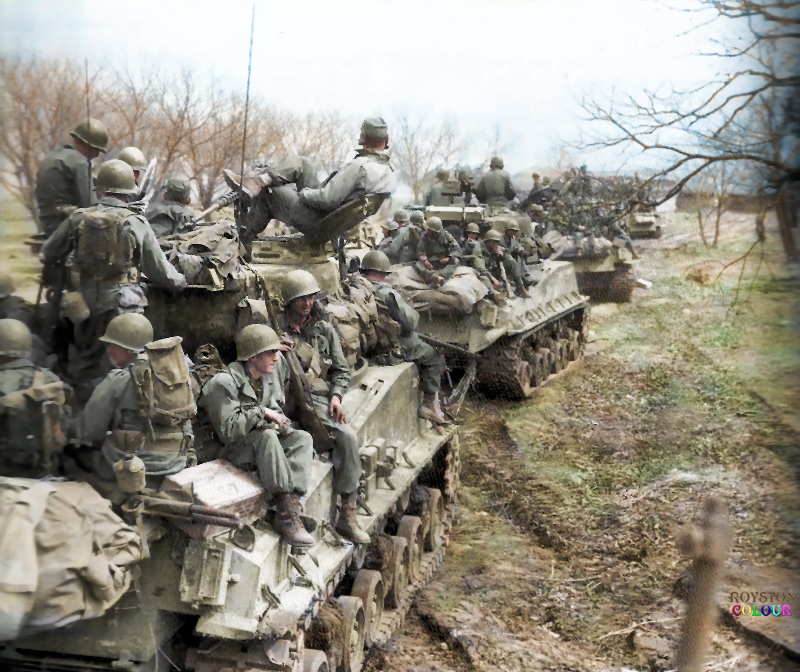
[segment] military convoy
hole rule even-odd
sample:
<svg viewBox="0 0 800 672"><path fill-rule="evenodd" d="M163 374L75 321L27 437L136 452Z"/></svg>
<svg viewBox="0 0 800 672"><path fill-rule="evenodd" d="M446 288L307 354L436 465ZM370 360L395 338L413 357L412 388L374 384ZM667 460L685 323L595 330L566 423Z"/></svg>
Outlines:
<svg viewBox="0 0 800 672"><path fill-rule="evenodd" d="M573 263L580 292L597 301L622 303L630 301L636 282L634 274L631 251L617 241L612 242L605 239L599 239L592 245L572 245L561 254L559 259Z"/></svg>

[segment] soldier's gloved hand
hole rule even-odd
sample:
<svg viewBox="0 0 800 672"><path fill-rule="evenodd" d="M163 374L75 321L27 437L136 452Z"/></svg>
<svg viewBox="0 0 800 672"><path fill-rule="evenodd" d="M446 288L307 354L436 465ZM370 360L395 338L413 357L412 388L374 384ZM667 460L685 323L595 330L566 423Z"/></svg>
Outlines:
<svg viewBox="0 0 800 672"><path fill-rule="evenodd" d="M264 408L263 410L266 418L276 423L281 426L287 425L291 422L286 416L273 410L268 408Z"/></svg>
<svg viewBox="0 0 800 672"><path fill-rule="evenodd" d="M335 422L340 423L345 423L345 414L342 408L340 398L337 396L333 396L330 401L329 406L329 414Z"/></svg>

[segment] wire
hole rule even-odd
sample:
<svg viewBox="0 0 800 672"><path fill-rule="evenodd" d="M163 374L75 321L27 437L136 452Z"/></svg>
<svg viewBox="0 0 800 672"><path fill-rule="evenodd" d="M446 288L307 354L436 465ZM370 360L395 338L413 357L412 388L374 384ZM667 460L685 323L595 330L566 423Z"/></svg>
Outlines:
<svg viewBox="0 0 800 672"><path fill-rule="evenodd" d="M247 128L249 105L249 96L251 76L252 55L253 47L254 26L255 14L255 0L252 6L250 42L249 49L248 70L245 109L243 134L242 155L240 172L239 189L240 203L242 196L242 186L244 167L244 162L246 146Z"/></svg>

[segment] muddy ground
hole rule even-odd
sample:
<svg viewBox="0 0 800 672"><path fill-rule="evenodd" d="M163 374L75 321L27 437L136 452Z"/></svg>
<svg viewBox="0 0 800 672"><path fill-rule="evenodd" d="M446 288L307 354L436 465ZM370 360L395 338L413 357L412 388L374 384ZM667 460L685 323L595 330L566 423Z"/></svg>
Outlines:
<svg viewBox="0 0 800 672"><path fill-rule="evenodd" d="M636 275L653 283L650 289L636 289L632 303L594 305L590 318L591 336L585 357L523 404L472 397L463 414L463 484L457 519L444 565L418 599L402 631L387 648L372 653L366 669L400 672L465 670L669 670L683 620L684 598L689 590L689 560L676 549L676 536L685 525L698 522L705 501L714 494L727 504L732 528L730 556L718 597L719 616L731 610L730 591L760 590L799 593L800 513L799 469L800 327L798 316L800 269L787 267L772 221L765 244L754 246L745 263L723 268L749 250L756 238L751 215L727 214L717 250L702 245L692 216L676 214L662 240L637 242L642 254ZM769 671L800 668L800 616L772 620L728 616L712 634L707 670Z"/></svg>

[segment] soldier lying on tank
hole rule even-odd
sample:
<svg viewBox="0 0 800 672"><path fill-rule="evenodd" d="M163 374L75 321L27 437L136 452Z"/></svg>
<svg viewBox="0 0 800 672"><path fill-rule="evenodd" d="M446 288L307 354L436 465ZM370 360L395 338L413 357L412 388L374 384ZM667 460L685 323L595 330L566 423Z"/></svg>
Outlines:
<svg viewBox="0 0 800 672"><path fill-rule="evenodd" d="M223 457L237 466L244 468L256 467L262 486L274 499L277 509L276 530L292 547L307 548L313 545L313 539L303 526L300 517L301 509L300 498L308 491L313 457L313 443L310 433L294 428L284 413L288 368L279 350L281 344L274 330L265 325L255 324L243 328L236 338L237 360L215 375L204 385L199 403L207 410L211 422L223 446Z"/></svg>
<svg viewBox="0 0 800 672"><path fill-rule="evenodd" d="M289 224L302 233L309 233L315 230L324 217L346 203L371 194L389 195L395 188L395 177L386 152L388 145L388 127L381 117L369 117L362 124L359 144L363 147L353 160L331 175L320 185L317 175L318 171L306 157L290 156L264 173L256 176L246 176L240 181L238 176L227 170L222 171L227 185L238 193L240 189L252 199L260 195L260 201L266 204L267 216L262 215L252 224L254 228L250 235L257 235L271 219L278 219Z"/></svg>
<svg viewBox="0 0 800 672"><path fill-rule="evenodd" d="M444 424L448 422L441 409L439 395L441 388L441 378L445 368L444 358L431 346L420 339L415 330L419 319L419 314L385 281L390 269L390 263L386 255L378 251L373 251L366 254L361 265L361 273L373 284L375 297L379 310L379 320L391 324L396 332L396 344L402 350L404 361L413 362L419 367L420 387L423 393L422 403L418 411L419 416L438 424Z"/></svg>
<svg viewBox="0 0 800 672"><path fill-rule="evenodd" d="M94 447L93 461L95 472L101 480L112 484L115 480L114 465L127 454L135 452L144 463L147 487L157 490L165 476L176 473L195 462L193 450L193 433L190 418L175 426L166 427L153 424L143 413L143 398L134 378L133 364L142 365L147 357L144 351L146 345L153 341L153 328L146 316L136 313L127 313L113 317L99 341L105 348L113 368L95 389L78 419L78 438L81 445Z"/></svg>
<svg viewBox="0 0 800 672"><path fill-rule="evenodd" d="M374 248L386 253L389 248L390 248L399 229L397 222L393 221L382 221L381 226L383 238Z"/></svg>
<svg viewBox="0 0 800 672"><path fill-rule="evenodd" d="M147 169L148 165L145 157L141 150L133 146L122 149L116 158L129 164L133 171L135 180L137 185L141 185L141 179Z"/></svg>
<svg viewBox="0 0 800 672"><path fill-rule="evenodd" d="M63 312L72 324L74 340L69 352L67 375L74 384L79 401L86 401L93 387L93 380L102 374L100 365L104 352L100 338L112 318L120 313L143 312L146 301L140 275L143 271L151 283L177 291L186 287L186 279L167 260L145 218L126 207L128 200L138 191L132 169L124 161L112 160L104 163L98 174L96 184L101 198L97 205L77 211L61 224L43 246L42 255L45 266L64 271L68 255L74 251L72 273L79 278L79 287L65 297L68 301Z"/></svg>
<svg viewBox="0 0 800 672"><path fill-rule="evenodd" d="M394 213L394 221L398 224L398 229L393 238L392 242L387 249L382 249L393 264L406 264L415 262L417 258L417 248L421 234L421 229L424 224L424 215L418 210L413 211L410 217L406 210L400 209Z"/></svg>
<svg viewBox="0 0 800 672"><path fill-rule="evenodd" d="M73 139L72 145L65 145L47 154L38 167L35 193L42 230L47 236L52 235L62 221L78 208L86 208L98 202L92 180L91 161L107 150L108 136L106 128L98 119L86 118L76 124L70 134Z"/></svg>
<svg viewBox="0 0 800 672"><path fill-rule="evenodd" d="M486 268L492 278L492 283L495 288L505 289L509 294L514 291L512 284L516 289L516 294L523 297L528 297L518 265L512 257L506 253L502 246L503 234L494 229L490 229L484 236L485 252L484 256Z"/></svg>
<svg viewBox="0 0 800 672"><path fill-rule="evenodd" d="M188 181L174 177L166 180L162 202L151 205L145 215L157 238L170 235L182 233L193 228L193 213L188 207L191 202L190 186Z"/></svg>
<svg viewBox="0 0 800 672"><path fill-rule="evenodd" d="M369 536L360 526L356 516L357 492L361 474L358 440L355 433L347 423L341 402L350 384L350 368L342 350L340 338L333 326L323 318L315 301L322 291L313 275L305 270L294 270L287 275L284 287L285 312L278 316L279 327L296 354L310 385L314 410L333 441L334 447L332 457L334 469L333 490L341 498L336 529L341 535L356 543L369 543Z"/></svg>
<svg viewBox="0 0 800 672"><path fill-rule="evenodd" d="M461 252L460 246L452 235L444 230L441 219L435 216L429 218L426 223L426 229L419 242L417 249L417 259L416 268L422 277L434 287L440 287L451 277L460 264Z"/></svg>
<svg viewBox="0 0 800 672"><path fill-rule="evenodd" d="M46 369L36 367L31 360L32 335L25 324L15 319L0 319L0 476L31 478L38 479L51 473L51 466L55 450L65 444L60 422L66 419L67 409L66 404L69 388L54 374Z"/></svg>

